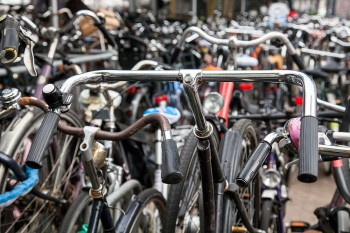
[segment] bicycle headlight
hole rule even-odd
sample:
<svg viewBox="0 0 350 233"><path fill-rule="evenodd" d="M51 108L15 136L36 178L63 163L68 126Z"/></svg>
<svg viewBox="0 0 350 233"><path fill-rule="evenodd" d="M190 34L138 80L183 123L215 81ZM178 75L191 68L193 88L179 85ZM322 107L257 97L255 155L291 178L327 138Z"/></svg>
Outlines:
<svg viewBox="0 0 350 233"><path fill-rule="evenodd" d="M204 98L203 105L204 109L208 112L213 114L217 114L222 108L224 104L224 100L222 96L219 93L215 92L211 92Z"/></svg>
<svg viewBox="0 0 350 233"><path fill-rule="evenodd" d="M281 178L280 174L275 170L273 169L268 169L263 171L261 176L263 184L269 188L274 188L278 186L280 184Z"/></svg>

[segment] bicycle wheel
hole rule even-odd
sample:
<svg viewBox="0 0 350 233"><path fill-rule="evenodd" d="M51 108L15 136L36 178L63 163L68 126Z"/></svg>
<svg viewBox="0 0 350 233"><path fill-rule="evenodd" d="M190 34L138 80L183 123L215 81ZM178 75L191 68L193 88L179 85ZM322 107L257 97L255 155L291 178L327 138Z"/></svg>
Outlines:
<svg viewBox="0 0 350 233"><path fill-rule="evenodd" d="M167 205L165 217L165 228L168 229L169 233L174 232L177 224L179 229L185 229L184 222L185 217L187 210L191 199L198 199L200 191L200 172L198 163L198 159L196 153L196 149L198 141L197 137L191 132L186 141L181 153L180 159L180 170L184 177L182 182L178 184L170 186L168 194ZM195 204L198 200L194 200Z"/></svg>
<svg viewBox="0 0 350 233"><path fill-rule="evenodd" d="M59 230L60 233L74 233L85 230L88 228L93 200L89 195L87 190L82 190L82 191L69 208L63 219L61 226ZM120 186L108 191L107 198L106 198L109 206L112 206L113 210L113 217L116 221L123 213L122 209L130 202L130 196L135 193L139 193L141 189L141 185L138 181L134 180L128 180ZM98 232L103 232L102 224L100 222Z"/></svg>
<svg viewBox="0 0 350 233"><path fill-rule="evenodd" d="M43 167L39 172L39 182L37 186L42 192L55 198L58 202L48 201L29 194L15 201L12 205L5 208L1 211L1 232L57 232L60 223L71 202L77 197L80 189L80 168L77 155L80 139L57 132L47 152L47 155L43 162ZM9 144L12 148L0 148L2 150L15 151L10 156L20 164L24 164L34 136L40 125L43 118L43 114L35 116L28 124L23 134L16 136L18 142ZM11 173L2 174L3 180L1 190L4 191L10 190L17 182ZM70 125L77 127L82 127L80 120L72 113L62 114L62 121Z"/></svg>
<svg viewBox="0 0 350 233"><path fill-rule="evenodd" d="M201 208L201 195L202 195L200 170L196 148L197 147L198 140L192 131L187 138L180 156L180 170L184 177L182 182L178 184L170 186L168 194L166 211L165 215L164 226L168 233L181 232L198 232L204 222L200 220L203 219ZM214 136L218 145L219 137L217 131L214 130Z"/></svg>
<svg viewBox="0 0 350 233"><path fill-rule="evenodd" d="M257 145L257 139L255 131L250 120L243 119L236 122L230 130L234 133L229 143L234 144L241 147L233 150L227 151L227 153L222 153L221 163L226 179L228 183L234 183L237 175L252 152ZM260 185L259 178L257 178L245 189L239 189L238 193L242 200L247 213L253 225L257 228L259 219L260 199ZM240 217L238 211L232 198L230 195L224 195L223 216L223 232L227 233L232 232L233 227L237 229L244 226Z"/></svg>
<svg viewBox="0 0 350 233"><path fill-rule="evenodd" d="M261 216L260 229L265 231L267 233L275 233L282 232L281 220L279 215L275 213L274 209L274 200L268 199L264 200L263 200L261 212L263 213Z"/></svg>
<svg viewBox="0 0 350 233"><path fill-rule="evenodd" d="M59 231L61 233L75 233L79 231L84 229L89 221L92 202L92 199L86 191L82 191L72 204L66 214L62 222L61 227Z"/></svg>
<svg viewBox="0 0 350 233"><path fill-rule="evenodd" d="M124 215L120 217L117 223L116 228L116 233L149 233L162 232L163 226L163 221L166 203L166 202L162 194L158 191L154 189L148 189L143 191L138 195L136 196L135 200L130 203Z"/></svg>

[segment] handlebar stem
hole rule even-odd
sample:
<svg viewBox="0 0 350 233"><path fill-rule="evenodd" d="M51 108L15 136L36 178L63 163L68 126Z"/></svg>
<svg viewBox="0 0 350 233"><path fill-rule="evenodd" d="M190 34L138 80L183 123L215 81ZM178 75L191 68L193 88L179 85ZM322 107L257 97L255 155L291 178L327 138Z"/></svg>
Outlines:
<svg viewBox="0 0 350 233"><path fill-rule="evenodd" d="M84 130L84 139L80 146L80 152L81 150L83 156L82 157L83 163L87 173L91 181L92 189L96 190L100 189L100 184L96 170L93 163L93 157L92 152L94 144L94 138L96 133L99 129L95 127L86 126L83 130Z"/></svg>
<svg viewBox="0 0 350 233"><path fill-rule="evenodd" d="M185 92L192 110L196 124L195 131L204 132L208 131L209 124L206 121L201 104L201 103L198 92L198 87L200 84L197 79L198 73L199 75L198 70L187 70L183 77L184 77L183 81L184 89Z"/></svg>

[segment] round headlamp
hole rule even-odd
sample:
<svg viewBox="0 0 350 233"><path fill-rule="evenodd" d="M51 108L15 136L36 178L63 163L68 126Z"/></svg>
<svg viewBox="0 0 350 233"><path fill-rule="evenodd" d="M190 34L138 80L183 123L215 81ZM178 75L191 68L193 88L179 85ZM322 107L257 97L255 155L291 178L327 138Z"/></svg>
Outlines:
<svg viewBox="0 0 350 233"><path fill-rule="evenodd" d="M273 188L277 187L280 183L281 181L281 177L279 173L274 169L268 169L263 171L261 176L263 184L269 188Z"/></svg>
<svg viewBox="0 0 350 233"><path fill-rule="evenodd" d="M203 108L208 112L213 114L217 114L222 108L224 104L224 100L222 96L219 93L215 92L210 92L204 99L203 104Z"/></svg>

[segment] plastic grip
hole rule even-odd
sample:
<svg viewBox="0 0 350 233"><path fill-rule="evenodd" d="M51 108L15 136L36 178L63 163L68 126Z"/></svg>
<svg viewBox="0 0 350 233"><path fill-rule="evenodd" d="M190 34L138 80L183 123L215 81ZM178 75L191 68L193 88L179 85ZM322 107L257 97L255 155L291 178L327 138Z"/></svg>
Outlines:
<svg viewBox="0 0 350 233"><path fill-rule="evenodd" d="M183 178L183 176L180 171L179 166L180 168L180 160L177 148L176 142L172 139L168 139L164 141L163 141L161 145L162 147L162 170L161 175L162 181L163 183L172 184L176 184L181 182Z"/></svg>
<svg viewBox="0 0 350 233"><path fill-rule="evenodd" d="M243 168L240 172L236 178L236 183L241 187L247 187L257 174L260 168L263 164L269 154L271 150L271 146L268 142L264 141L261 141L251 155L248 160L245 164Z"/></svg>
<svg viewBox="0 0 350 233"><path fill-rule="evenodd" d="M18 28L18 22L13 18L8 16L2 23L1 28L1 63L8 63L13 61L17 58L18 54L19 41Z"/></svg>
<svg viewBox="0 0 350 233"><path fill-rule="evenodd" d="M299 171L298 180L305 183L311 183L316 181L318 176L318 161L319 157L318 152L318 121L316 117L310 116L305 116L301 118L300 144L299 151Z"/></svg>
<svg viewBox="0 0 350 233"><path fill-rule="evenodd" d="M109 44L113 47L115 48L116 46L116 42L113 38L111 34L108 32L103 23L98 24L98 23L95 24L96 26L101 32L106 39Z"/></svg>
<svg viewBox="0 0 350 233"><path fill-rule="evenodd" d="M295 54L291 55L291 56L295 64L298 66L299 70L305 70L305 66L304 63L298 54Z"/></svg>
<svg viewBox="0 0 350 233"><path fill-rule="evenodd" d="M175 62L178 58L181 51L181 49L177 47L176 47L173 52L170 59L170 63L171 65L175 63Z"/></svg>
<svg viewBox="0 0 350 233"><path fill-rule="evenodd" d="M59 115L53 112L50 112L46 113L43 121L38 131L35 136L33 143L30 149L26 163L27 166L33 168L38 169L42 167L42 161L44 158L44 156L57 129L57 126L60 119Z"/></svg>

